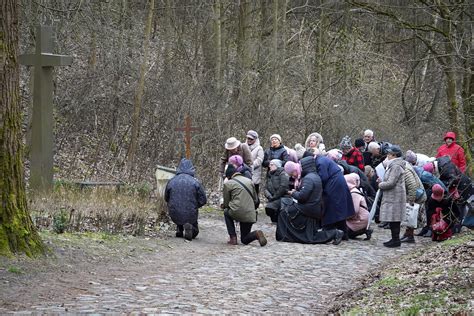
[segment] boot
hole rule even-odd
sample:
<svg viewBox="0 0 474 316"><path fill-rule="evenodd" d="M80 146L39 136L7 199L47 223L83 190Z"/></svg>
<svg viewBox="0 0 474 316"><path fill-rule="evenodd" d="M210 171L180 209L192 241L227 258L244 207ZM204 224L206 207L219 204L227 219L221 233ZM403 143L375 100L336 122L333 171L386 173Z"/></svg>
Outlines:
<svg viewBox="0 0 474 316"><path fill-rule="evenodd" d="M231 236L230 235L229 240L227 243L231 245L235 245L239 244L237 242L237 236Z"/></svg>
<svg viewBox="0 0 474 316"><path fill-rule="evenodd" d="M383 245L390 248L399 247L401 246L400 237L399 238L400 232L400 222L391 222L389 223L392 237L392 239L388 241L383 243Z"/></svg>
<svg viewBox="0 0 474 316"><path fill-rule="evenodd" d="M423 227L421 231L417 234L415 235L418 236L422 236L427 233L428 229L429 230L428 226L424 226L426 227Z"/></svg>
<svg viewBox="0 0 474 316"><path fill-rule="evenodd" d="M186 223L185 225L184 223L184 238L189 241L191 241L193 238L193 227L190 223Z"/></svg>
<svg viewBox="0 0 474 316"><path fill-rule="evenodd" d="M257 230L256 232L256 236L259 243L261 247L265 246L267 243L267 239L266 239L264 234L261 230Z"/></svg>
<svg viewBox="0 0 474 316"><path fill-rule="evenodd" d="M407 227L404 234L403 238L400 239L401 242L410 243L415 243L414 234L414 228L411 228Z"/></svg>
<svg viewBox="0 0 474 316"><path fill-rule="evenodd" d="M343 231L336 229L336 233L333 241L333 244L336 245L340 244L343 239L344 233Z"/></svg>
<svg viewBox="0 0 474 316"><path fill-rule="evenodd" d="M371 238L372 232L373 234L373 229L367 229L365 233L366 234L366 238L363 240L370 240Z"/></svg>

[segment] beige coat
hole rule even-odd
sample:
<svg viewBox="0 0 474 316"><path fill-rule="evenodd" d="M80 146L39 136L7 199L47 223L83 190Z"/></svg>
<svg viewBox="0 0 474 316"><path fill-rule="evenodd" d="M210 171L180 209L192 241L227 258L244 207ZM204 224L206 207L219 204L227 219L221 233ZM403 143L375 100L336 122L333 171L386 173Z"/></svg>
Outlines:
<svg viewBox="0 0 474 316"><path fill-rule="evenodd" d="M426 196L421 198L420 201L416 201L416 192L418 188L424 189L423 188L423 184L410 163L406 162L404 174L406 192L407 198L407 202L412 203L416 203L414 202L421 203L419 202L423 203L426 199Z"/></svg>
<svg viewBox="0 0 474 316"><path fill-rule="evenodd" d="M381 221L388 222L400 222L404 219L406 207L406 193L404 176L405 166L405 161L401 158L396 158L388 162L390 163L385 173L383 181L379 184L379 188L383 193L379 217Z"/></svg>

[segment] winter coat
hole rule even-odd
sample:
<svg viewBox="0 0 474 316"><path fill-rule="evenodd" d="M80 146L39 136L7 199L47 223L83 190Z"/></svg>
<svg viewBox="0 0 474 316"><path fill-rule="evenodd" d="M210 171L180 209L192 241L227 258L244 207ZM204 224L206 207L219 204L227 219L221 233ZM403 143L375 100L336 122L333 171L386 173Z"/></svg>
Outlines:
<svg viewBox="0 0 474 316"><path fill-rule="evenodd" d="M346 221L348 228L355 232L367 228L369 216L369 213L366 201L364 196L358 189L357 177L354 177L350 174L345 176L346 181L352 197L352 201L354 206L355 214L351 217L349 217Z"/></svg>
<svg viewBox="0 0 474 316"><path fill-rule="evenodd" d="M168 181L165 191L165 200L168 205L169 214L173 222L178 225L183 225L187 223L193 224L198 222L198 209L207 203L207 200L204 188L200 182L194 177L195 171L194 167L191 161L187 159L182 159L177 169L176 175Z"/></svg>
<svg viewBox="0 0 474 316"><path fill-rule="evenodd" d="M439 184L445 191L446 194L448 191L444 183L438 178L431 173L424 170L420 167L415 166L414 169L421 181L425 190L427 197L431 196L432 190L432 186L435 184Z"/></svg>
<svg viewBox="0 0 474 316"><path fill-rule="evenodd" d="M302 178L299 190L292 193L291 197L297 200L299 202L294 206L305 215L311 218L315 218L320 219L322 214L322 204L321 206L323 188L321 179L316 172L316 166L312 157L308 157L301 160L302 174L301 173Z"/></svg>
<svg viewBox="0 0 474 316"><path fill-rule="evenodd" d="M420 179L410 163L406 162L404 174L405 185L407 198L407 203L415 203L415 202L420 204L426 202L426 195L423 191L423 195L418 199L416 199L416 194L418 189L422 189L424 191L423 185Z"/></svg>
<svg viewBox="0 0 474 316"><path fill-rule="evenodd" d="M431 162L435 160L435 158L431 157L428 156L420 153L416 153L417 160L416 161L415 166L422 167L426 164L426 163Z"/></svg>
<svg viewBox="0 0 474 316"><path fill-rule="evenodd" d="M356 167L363 171L364 171L364 159L362 154L357 148L353 147L352 147L350 151L346 154L344 155L343 153L342 159L348 163L348 164Z"/></svg>
<svg viewBox="0 0 474 316"><path fill-rule="evenodd" d="M248 166L252 166L253 165L253 161L251 152L248 145L246 143L242 143L238 146L237 151L237 153L232 153L228 150L226 150L221 158L221 164L219 170L222 176L224 173L225 167L228 162L229 158L233 155L239 155L243 158L243 162Z"/></svg>
<svg viewBox="0 0 474 316"><path fill-rule="evenodd" d="M464 173L466 168L466 162L464 150L461 146L456 143L456 134L453 132L447 132L444 139L452 137L453 141L450 145L444 144L438 148L436 158L445 156L449 156L454 164Z"/></svg>
<svg viewBox="0 0 474 316"><path fill-rule="evenodd" d="M237 172L241 173L244 176L252 180L252 175L251 168L245 164L244 164L237 168Z"/></svg>
<svg viewBox="0 0 474 316"><path fill-rule="evenodd" d="M289 160L289 156L287 151L284 146L285 145L281 145L277 148L271 147L265 151L262 166L268 169L270 161L274 159L278 159L282 161L282 167Z"/></svg>
<svg viewBox="0 0 474 316"><path fill-rule="evenodd" d="M406 207L406 193L404 175L405 166L406 162L401 158L396 158L391 160L390 160L382 182L379 183L379 189L383 191L379 217L380 221L389 222L400 222L404 219Z"/></svg>
<svg viewBox="0 0 474 316"><path fill-rule="evenodd" d="M462 173L458 167L452 162L450 156L442 156L435 160L439 174L439 179L445 184L448 189L452 187L457 185L461 179Z"/></svg>
<svg viewBox="0 0 474 316"><path fill-rule="evenodd" d="M266 182L265 197L269 200L265 207L270 209L279 210L281 206L281 197L286 196L289 189L289 178L288 174L284 170L282 166L273 171L269 171L269 177Z"/></svg>
<svg viewBox="0 0 474 316"><path fill-rule="evenodd" d="M257 138L253 144L248 146L251 152L251 155L253 160L253 164L251 165L252 173L252 182L255 184L260 184L261 180L262 172L262 164L264 157L264 152L262 147L260 144L260 140Z"/></svg>
<svg viewBox="0 0 474 316"><path fill-rule="evenodd" d="M252 181L239 173L236 173L232 178L224 183L223 188L224 209L229 209L229 214L234 220L245 223L256 223L256 212L253 198L256 198L256 192ZM251 192L252 197L242 185L233 179L236 179L243 183Z"/></svg>
<svg viewBox="0 0 474 316"><path fill-rule="evenodd" d="M344 221L355 213L351 195L342 172L341 170L335 162L324 156L316 156L315 161L317 171L321 179L323 185L324 215L322 222L323 227L340 221Z"/></svg>

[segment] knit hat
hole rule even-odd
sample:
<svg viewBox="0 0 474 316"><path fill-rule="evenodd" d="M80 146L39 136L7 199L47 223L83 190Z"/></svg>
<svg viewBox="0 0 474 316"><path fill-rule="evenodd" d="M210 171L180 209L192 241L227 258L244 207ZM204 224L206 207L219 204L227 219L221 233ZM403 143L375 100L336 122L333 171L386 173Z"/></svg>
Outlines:
<svg viewBox="0 0 474 316"><path fill-rule="evenodd" d="M402 152L400 147L396 145L394 145L390 146L387 150L387 154L388 153L395 155L396 157L400 157L402 156Z"/></svg>
<svg viewBox="0 0 474 316"><path fill-rule="evenodd" d="M232 137L227 139L225 145L225 149L230 150L237 148L241 143L239 143L241 142L234 137Z"/></svg>
<svg viewBox="0 0 474 316"><path fill-rule="evenodd" d="M227 164L226 168L225 173L226 178L230 179L237 171L235 166L232 164Z"/></svg>
<svg viewBox="0 0 474 316"><path fill-rule="evenodd" d="M273 164L278 168L282 167L282 161L278 159L272 159L270 162L270 164Z"/></svg>
<svg viewBox="0 0 474 316"><path fill-rule="evenodd" d="M423 165L423 170L429 172L429 173L433 173L434 169L433 163L429 162Z"/></svg>
<svg viewBox="0 0 474 316"><path fill-rule="evenodd" d="M298 178L301 174L301 168L300 164L291 161L287 161L289 162L285 163L284 169L287 174L291 176L292 176L293 172L297 171Z"/></svg>
<svg viewBox="0 0 474 316"><path fill-rule="evenodd" d="M408 149L405 155L405 160L410 163L413 164L415 164L417 160L417 156L416 155L413 151L409 150Z"/></svg>
<svg viewBox="0 0 474 316"><path fill-rule="evenodd" d="M298 159L300 160L303 156L306 150L303 146L302 144L298 143L296 144L295 144L294 148L296 152L297 156Z"/></svg>
<svg viewBox="0 0 474 316"><path fill-rule="evenodd" d="M231 156L228 160L228 162L238 167L242 165L243 163L243 158L239 155L235 155Z"/></svg>
<svg viewBox="0 0 474 316"><path fill-rule="evenodd" d="M357 148L365 146L365 143L363 139L359 138L355 140L355 147L357 147Z"/></svg>
<svg viewBox="0 0 474 316"><path fill-rule="evenodd" d="M340 148L343 149L348 149L352 148L351 138L347 135L343 137L340 144Z"/></svg>
<svg viewBox="0 0 474 316"><path fill-rule="evenodd" d="M443 199L444 195L444 190L441 185L437 184L434 184L432 188L432 193L431 198L439 202L440 201Z"/></svg>
<svg viewBox="0 0 474 316"><path fill-rule="evenodd" d="M258 139L258 134L257 132L253 130L249 130L247 133L246 137L249 138L254 139Z"/></svg>
<svg viewBox="0 0 474 316"><path fill-rule="evenodd" d="M280 144L282 140L280 135L278 134L274 134L270 136L270 140L271 142L272 138L277 138L279 140Z"/></svg>

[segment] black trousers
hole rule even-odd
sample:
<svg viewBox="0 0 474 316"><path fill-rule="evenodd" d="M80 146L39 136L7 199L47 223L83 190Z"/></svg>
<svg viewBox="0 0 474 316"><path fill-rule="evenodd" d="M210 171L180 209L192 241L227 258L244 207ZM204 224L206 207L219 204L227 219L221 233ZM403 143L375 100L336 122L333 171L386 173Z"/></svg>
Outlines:
<svg viewBox="0 0 474 316"><path fill-rule="evenodd" d="M272 223L277 223L278 221L278 219L279 211L271 208L265 208L265 211L266 215L270 217Z"/></svg>
<svg viewBox="0 0 474 316"><path fill-rule="evenodd" d="M196 222L197 223L192 223L193 231L192 237L193 239L196 238L199 233L198 223ZM184 225L177 225L177 232L183 233L184 231Z"/></svg>
<svg viewBox="0 0 474 316"><path fill-rule="evenodd" d="M368 231L365 228L357 231L354 231L349 228L347 228L348 237L351 239L355 239L358 236L365 234Z"/></svg>
<svg viewBox="0 0 474 316"><path fill-rule="evenodd" d="M253 241L258 239L255 231L251 231L253 223L251 223L239 222L240 228L241 238L241 242L244 244L248 244ZM236 231L234 219L228 214L228 210L224 210L224 217L227 229L229 236L237 236Z"/></svg>

